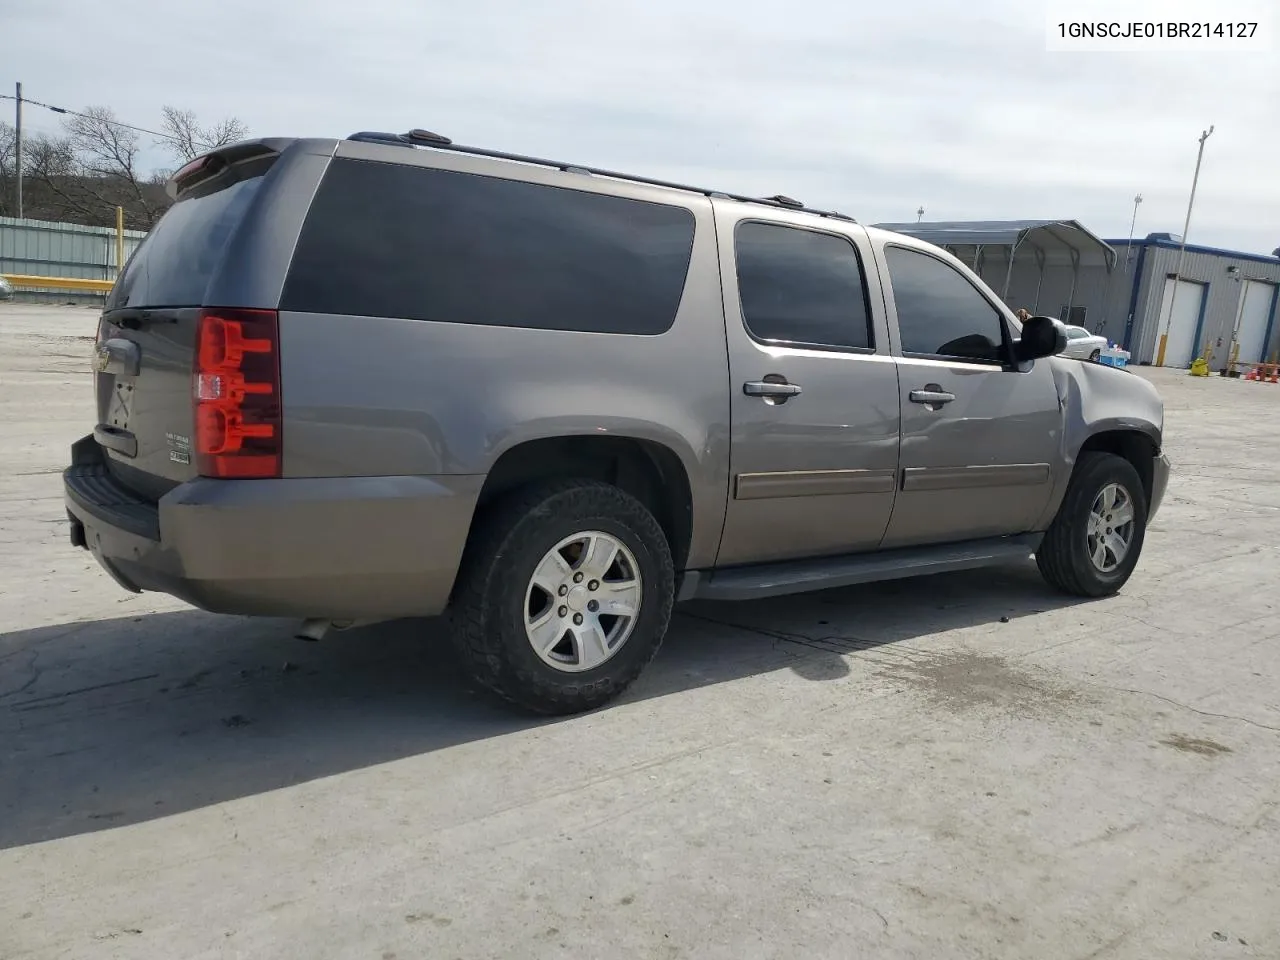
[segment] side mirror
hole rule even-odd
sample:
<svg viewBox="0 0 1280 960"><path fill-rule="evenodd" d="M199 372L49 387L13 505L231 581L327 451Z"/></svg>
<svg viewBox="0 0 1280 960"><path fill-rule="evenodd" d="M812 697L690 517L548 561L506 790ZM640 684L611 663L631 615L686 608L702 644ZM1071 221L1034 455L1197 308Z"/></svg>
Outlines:
<svg viewBox="0 0 1280 960"><path fill-rule="evenodd" d="M1066 349L1067 339L1065 326L1058 320L1044 316L1033 316L1023 322L1020 338L1014 342L1014 352L1017 362L1025 362L1039 358L1055 355Z"/></svg>

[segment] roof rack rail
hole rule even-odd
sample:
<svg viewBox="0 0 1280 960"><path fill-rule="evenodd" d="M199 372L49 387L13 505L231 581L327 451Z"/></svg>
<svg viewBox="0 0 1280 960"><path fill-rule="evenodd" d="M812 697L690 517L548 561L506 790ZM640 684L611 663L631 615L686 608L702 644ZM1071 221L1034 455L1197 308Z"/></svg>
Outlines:
<svg viewBox="0 0 1280 960"><path fill-rule="evenodd" d="M377 143L414 147L413 143L399 134L371 131L361 131L352 134L345 138L347 141Z"/></svg>
<svg viewBox="0 0 1280 960"><path fill-rule="evenodd" d="M806 207L799 201L781 194L766 198L753 197L583 165L457 144L447 137L420 129L415 129L403 134L371 131L362 131L348 136L346 140L410 147L424 147L475 156L546 167L577 174L597 176L688 192L719 199L726 199L810 213L821 217L857 223L853 217L831 210L823 210Z"/></svg>
<svg viewBox="0 0 1280 960"><path fill-rule="evenodd" d="M452 139L439 134L419 128L416 128L403 135L412 142L436 146L448 146L452 144Z"/></svg>
<svg viewBox="0 0 1280 960"><path fill-rule="evenodd" d="M403 134L373 131L361 131L346 137L348 141L382 143L412 147L420 145L426 146L447 147L453 143L449 138L423 129L415 129Z"/></svg>

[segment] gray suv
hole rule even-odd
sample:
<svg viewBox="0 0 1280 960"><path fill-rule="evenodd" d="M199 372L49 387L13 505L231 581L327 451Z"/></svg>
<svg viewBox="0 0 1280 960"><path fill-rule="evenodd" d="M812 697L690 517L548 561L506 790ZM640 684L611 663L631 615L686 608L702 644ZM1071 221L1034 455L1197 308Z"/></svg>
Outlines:
<svg viewBox="0 0 1280 960"><path fill-rule="evenodd" d="M481 685L534 712L567 713L599 706L628 686L657 652L676 601L749 599L1029 559L1056 588L1084 597L1113 594L1131 575L1167 482L1161 399L1147 382L1122 370L1062 360L1063 326L1044 316L1021 323L984 283L942 249L780 197L757 199L459 145L425 131L331 139L264 139L221 148L177 172L168 187L176 202L138 249L105 304L96 345L97 426L74 446L64 485L71 533L125 589L164 591L212 612L301 618L303 636L374 620L447 614L461 659Z"/></svg>

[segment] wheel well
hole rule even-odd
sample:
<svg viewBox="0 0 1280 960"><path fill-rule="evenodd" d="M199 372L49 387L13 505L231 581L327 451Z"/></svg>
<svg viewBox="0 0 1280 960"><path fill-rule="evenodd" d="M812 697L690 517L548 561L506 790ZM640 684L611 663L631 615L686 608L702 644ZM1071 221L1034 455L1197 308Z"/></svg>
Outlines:
<svg viewBox="0 0 1280 960"><path fill-rule="evenodd" d="M655 442L621 437L570 436L527 441L503 453L488 474L480 494L477 511L482 510L502 496L535 482L562 477L579 477L603 481L618 487L640 500L652 513L666 535L676 569L682 570L688 555L692 533L692 496L687 472L678 456L668 448Z"/></svg>
<svg viewBox="0 0 1280 960"><path fill-rule="evenodd" d="M1158 453L1157 445L1150 437L1141 432L1120 430L1101 433L1089 437L1081 447L1080 454L1093 451L1110 453L1122 457L1131 463L1141 478L1148 504L1152 495L1155 459Z"/></svg>

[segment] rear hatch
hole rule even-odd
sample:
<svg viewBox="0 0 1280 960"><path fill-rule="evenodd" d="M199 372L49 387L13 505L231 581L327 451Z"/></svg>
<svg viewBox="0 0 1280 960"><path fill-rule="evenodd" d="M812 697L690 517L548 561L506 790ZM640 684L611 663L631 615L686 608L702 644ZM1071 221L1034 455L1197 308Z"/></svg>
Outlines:
<svg viewBox="0 0 1280 960"><path fill-rule="evenodd" d="M170 194L177 198L136 251L109 295L99 324L95 360L98 423L94 433L116 478L141 494L154 499L201 472L197 448L197 416L193 382L198 336L208 287L237 228L252 205L278 152L264 143L239 144L203 157L179 171L169 183Z"/></svg>

